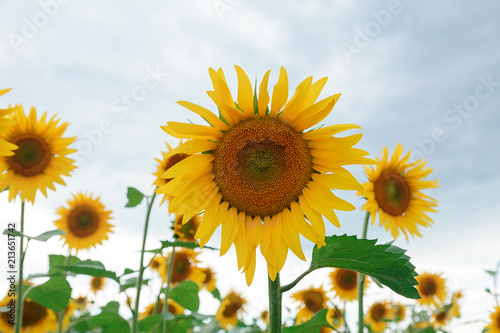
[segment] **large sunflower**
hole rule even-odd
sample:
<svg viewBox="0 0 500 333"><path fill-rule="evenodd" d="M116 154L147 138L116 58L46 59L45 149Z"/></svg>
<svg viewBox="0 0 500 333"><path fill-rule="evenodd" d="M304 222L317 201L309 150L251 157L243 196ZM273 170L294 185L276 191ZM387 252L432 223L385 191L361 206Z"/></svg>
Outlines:
<svg viewBox="0 0 500 333"><path fill-rule="evenodd" d="M317 312L323 308L325 308L327 299L326 292L324 291L322 285L318 288L310 287L311 288L301 291L297 292L291 295L291 297L300 303L299 310L296 317L296 325L307 321Z"/></svg>
<svg viewBox="0 0 500 333"><path fill-rule="evenodd" d="M172 179L166 179L161 177L168 169L190 155L183 153L168 155L167 154L174 149L166 141L167 148L167 152L162 152L162 158L160 159L154 158L158 162L157 169L153 174L156 178L153 183L156 187L160 187L168 183ZM160 204L161 205L167 200L168 196L164 195Z"/></svg>
<svg viewBox="0 0 500 333"><path fill-rule="evenodd" d="M496 307L494 312L492 314L491 312L490 318L491 322L485 328L487 333L500 333L500 307Z"/></svg>
<svg viewBox="0 0 500 333"><path fill-rule="evenodd" d="M209 126L174 122L169 122L162 129L174 137L188 139L166 156L182 153L191 155L166 171L161 177L173 180L156 191L161 194L166 194L173 197L170 203L171 211L184 214L183 223L204 210L203 219L195 237L200 240L201 247L206 244L221 224L221 255L225 254L234 242L237 253L238 267L246 273L247 284L251 284L255 268L255 253L258 246L266 259L270 278L274 279L283 266L290 248L299 258L305 260L300 241L300 234L320 246L324 245L325 229L322 215L339 227L339 222L334 210L355 210L354 206L333 194L332 189L361 190L362 186L343 166L347 165L372 163L364 150L352 148L361 138L361 134L338 138L333 135L351 129L360 129L357 125L334 125L305 131L321 122L330 113L341 94L334 95L315 102L326 82L326 77L313 83L312 76L304 80L297 88L293 96L288 100L288 81L286 72L283 67L270 99L268 92L268 82L270 71L266 73L255 96L250 81L242 69L236 65L238 80L237 103L233 99L222 70L208 69L214 88L208 94L218 107L219 117L206 108L184 101L177 102L208 121Z"/></svg>
<svg viewBox="0 0 500 333"><path fill-rule="evenodd" d="M13 124L17 122L11 118L7 118L7 116L14 112L14 109L10 107L6 109L0 109L0 156L11 156L15 153L11 150L17 149L17 146L9 142L2 138L3 134L7 132ZM4 89L0 91L0 97L11 90L12 89Z"/></svg>
<svg viewBox="0 0 500 333"><path fill-rule="evenodd" d="M365 321L366 324L369 325L371 331L376 332L383 332L387 326L387 319L391 319L392 315L389 303L385 302L377 302L370 307L366 316Z"/></svg>
<svg viewBox="0 0 500 333"><path fill-rule="evenodd" d="M444 301L446 297L445 279L441 277L441 274L433 274L425 273L416 277L418 284L416 287L418 291L421 298L416 301L421 305L432 306L440 306Z"/></svg>
<svg viewBox="0 0 500 333"><path fill-rule="evenodd" d="M89 249L96 246L109 238L108 234L113 232L111 228L115 227L107 221L113 217L110 216L112 212L105 209L105 207L101 202L99 197L94 198L93 195L89 195L81 193L76 193L67 203L69 207L61 207L56 211L60 218L54 222L58 229L65 231L65 235L61 236L70 249L76 249L77 252L83 249Z"/></svg>
<svg viewBox="0 0 500 333"><path fill-rule="evenodd" d="M218 321L221 328L226 329L230 326L231 328L235 328L237 324L238 320L238 314L243 308L247 301L237 293L232 290L222 301L215 318Z"/></svg>
<svg viewBox="0 0 500 333"><path fill-rule="evenodd" d="M332 289L335 293L338 298L342 301L352 301L357 299L357 273L353 271L345 269L339 268L335 268L329 275L331 279L332 285ZM366 288L369 282L366 277L364 287Z"/></svg>
<svg viewBox="0 0 500 333"><path fill-rule="evenodd" d="M44 307L28 298L24 301L21 333L40 333L53 332L57 331L58 324L56 314L50 309ZM2 312L0 315L0 332L6 333L10 333L14 332L14 327L13 323L15 316L11 317L9 312ZM13 298L6 296L0 303L0 307L8 306Z"/></svg>
<svg viewBox="0 0 500 333"><path fill-rule="evenodd" d="M409 164L410 151L402 158L403 146L398 144L390 160L387 147L385 147L381 159L377 158L377 164L373 167L364 166L369 180L363 184L365 190L357 193L368 199L362 208L370 213L372 225L375 220L378 211L379 217L379 225L383 225L387 231L391 232L392 236L396 239L401 231L408 238L408 234L412 236L416 235L421 237L418 227L429 227L433 222L426 212L436 212L437 201L422 193L420 190L438 187L437 181L422 180L432 172L431 168L424 169L426 163L422 160Z"/></svg>
<svg viewBox="0 0 500 333"><path fill-rule="evenodd" d="M13 200L19 192L22 201L26 200L33 203L38 189L47 197L47 188L55 190L54 182L65 186L62 176L70 176L70 172L76 168L73 160L66 156L76 151L67 147L74 142L75 137L67 138L62 137L69 123L59 124L59 120L54 116L48 120L45 112L38 121L35 108L32 107L28 116L25 115L22 106L17 106L11 118L16 122L7 132L0 135L3 139L19 147L12 156L0 156L0 190L9 187L9 201Z"/></svg>

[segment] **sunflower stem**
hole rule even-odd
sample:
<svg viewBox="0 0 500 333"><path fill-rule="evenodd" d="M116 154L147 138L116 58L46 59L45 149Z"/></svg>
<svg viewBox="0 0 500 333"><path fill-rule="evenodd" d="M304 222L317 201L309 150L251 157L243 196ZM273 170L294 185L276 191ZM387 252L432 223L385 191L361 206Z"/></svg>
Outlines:
<svg viewBox="0 0 500 333"><path fill-rule="evenodd" d="M58 313L58 333L62 333L62 324L65 311L66 310L63 310ZM65 259L65 261L64 265L66 266L70 265L71 254L71 250L70 248L68 255ZM65 271L64 270L63 277L66 278L67 272Z"/></svg>
<svg viewBox="0 0 500 333"><path fill-rule="evenodd" d="M173 267L175 252L175 245L172 249L168 264L167 265L167 279L165 291L165 295L164 302L162 310L162 313L165 314L168 312L168 301L170 290L170 286L172 278L173 271ZM166 327L167 327L165 318L164 320L163 318L162 333L166 333Z"/></svg>
<svg viewBox="0 0 500 333"><path fill-rule="evenodd" d="M136 286L137 291L136 296L135 305L133 315L133 326L132 333L138 333L139 331L138 315L141 290L142 283L143 279L144 267L144 257L145 247L149 222L150 215L154 201L156 196L156 192L154 192L150 200L146 197L148 205L147 210L146 218L144 228L140 259L139 275L137 279Z"/></svg>
<svg viewBox="0 0 500 333"><path fill-rule="evenodd" d="M15 333L20 333L22 328L22 322L24 302L23 291L23 266L25 254L24 247L24 236L20 236L20 260L19 264L18 287L18 294L16 307L17 307L16 313L15 324ZM24 219L25 203L24 199L21 203L20 233L24 234Z"/></svg>
<svg viewBox="0 0 500 333"><path fill-rule="evenodd" d="M297 284L307 275L313 271L315 270L310 268L308 270L303 273L292 282L290 284L283 286L280 288L280 292L283 293L288 291L294 287Z"/></svg>
<svg viewBox="0 0 500 333"><path fill-rule="evenodd" d="M365 275L361 273L357 273L357 278L358 300L358 333L363 333L364 329L364 321L363 300L363 293L364 289ZM367 235L369 217L371 213L367 212L365 217L361 239L366 239Z"/></svg>
<svg viewBox="0 0 500 333"><path fill-rule="evenodd" d="M279 272L273 282L268 276L269 301L269 333L282 333L282 291L280 287L280 283Z"/></svg>

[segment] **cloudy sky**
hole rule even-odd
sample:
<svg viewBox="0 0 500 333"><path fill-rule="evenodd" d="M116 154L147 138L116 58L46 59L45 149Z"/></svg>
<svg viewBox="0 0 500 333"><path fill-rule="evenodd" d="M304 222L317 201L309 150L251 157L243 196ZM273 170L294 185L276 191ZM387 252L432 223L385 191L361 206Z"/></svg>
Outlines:
<svg viewBox="0 0 500 333"><path fill-rule="evenodd" d="M233 64L241 66L253 81L271 69L271 84L275 83L281 65L288 70L291 89L308 76L329 77L323 96L341 92L341 97L325 124L350 123L360 124L364 136L359 145L373 156L379 155L384 145L391 150L400 142L418 158L424 157L434 170L430 178L439 180L440 188L427 193L439 200L439 213L433 215L435 226L422 231L423 238L406 241L398 238L396 244L406 249L418 271L442 272L450 291L463 290L462 316L453 327L453 332L476 332L485 322L466 323L487 318L495 303L484 291L493 282L483 269L493 269L500 258L499 190L498 153L500 110L500 2L493 0L477 3L466 1L374 1L369 4L349 1L286 1L210 0L170 1L72 1L66 0L18 1L7 0L0 3L0 88L14 88L0 100L0 108L15 102L57 115L70 123L66 135L78 137L78 168L65 187L60 186L46 198L38 195L35 206L27 205L26 228L28 234L35 234L52 228L56 210L77 190L98 194L114 214L115 232L105 246L82 254L83 258L99 259L111 270L121 271L137 261L145 210L144 205L134 209L124 209L126 188L132 186L152 194L153 170L166 142L177 143L159 128L169 120L201 122L174 102L185 99L213 109L213 104L204 92L211 89L207 68L224 68L231 89L237 88ZM234 249L221 259L214 253L203 255L204 261L220 270L220 290L224 293L235 287L250 300L249 313L265 309L266 273L262 260L258 265L254 284L249 289L244 282L244 276L236 271ZM65 254L60 242L52 240L46 244L31 244L26 263L28 273L41 273L47 268L47 254ZM152 247L171 236L165 207L154 206L148 245ZM341 230L328 226L329 234L360 234L363 212L340 213ZM8 203L6 192L0 195L0 223L19 220L20 202ZM290 257L282 276L285 284L308 265ZM312 278L302 282L294 290L324 283L327 271L319 271ZM376 226L369 228L368 236L386 242L392 238ZM375 288L370 290L367 303L393 295ZM359 207L363 204L352 192L342 195ZM365 180L361 166L350 170L361 180ZM219 246L218 233L208 245ZM0 290L6 289L5 279L0 277ZM303 245L310 252L312 245L304 240ZM3 256L0 265L4 270L6 260Z"/></svg>

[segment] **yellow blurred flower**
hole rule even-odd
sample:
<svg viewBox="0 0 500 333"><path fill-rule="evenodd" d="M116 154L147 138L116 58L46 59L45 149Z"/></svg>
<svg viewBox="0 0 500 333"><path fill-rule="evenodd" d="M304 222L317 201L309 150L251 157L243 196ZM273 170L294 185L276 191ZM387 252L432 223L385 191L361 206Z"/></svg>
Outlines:
<svg viewBox="0 0 500 333"><path fill-rule="evenodd" d="M12 125L17 122L11 117L6 117L10 115L14 112L14 108L9 107L6 109L0 109L0 156L11 156L14 154L13 150L17 149L17 146L7 141L1 136L8 131ZM0 97L6 93L12 89L2 89L0 92ZM4 190L1 187L0 190ZM1 172L0 175L1 178Z"/></svg>
<svg viewBox="0 0 500 333"><path fill-rule="evenodd" d="M215 318L219 323L220 327L224 329L232 328L236 327L238 320L238 313L243 310L243 306L246 304L246 300L237 293L232 290L222 301Z"/></svg>
<svg viewBox="0 0 500 333"><path fill-rule="evenodd" d="M390 308L390 304L386 302L378 302L373 304L368 311L367 316L366 314L365 322L370 328L374 332L384 332L387 326L386 320L390 319L392 316Z"/></svg>
<svg viewBox="0 0 500 333"><path fill-rule="evenodd" d="M334 268L332 272L329 274L332 284L332 290L341 301L353 301L357 299L357 273L353 271L345 269L339 268ZM365 277L365 281L364 285L365 289L369 284L368 277Z"/></svg>
<svg viewBox="0 0 500 333"><path fill-rule="evenodd" d="M326 303L327 299L326 292L324 291L322 285L318 288L311 287L305 290L297 292L291 295L291 298L295 300L300 303L299 308L296 319L296 325L303 323L307 321L317 312L323 308L326 308Z"/></svg>
<svg viewBox="0 0 500 333"><path fill-rule="evenodd" d="M441 305L444 301L446 297L445 280L441 276L441 274L435 274L425 273L416 277L418 284L416 287L418 291L421 298L416 301L421 305L432 306L436 307Z"/></svg>

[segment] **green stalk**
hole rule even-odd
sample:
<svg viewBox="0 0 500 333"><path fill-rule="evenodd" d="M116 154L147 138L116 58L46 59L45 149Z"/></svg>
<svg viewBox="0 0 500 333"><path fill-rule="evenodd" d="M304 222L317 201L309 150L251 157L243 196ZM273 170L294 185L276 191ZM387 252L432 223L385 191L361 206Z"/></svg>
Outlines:
<svg viewBox="0 0 500 333"><path fill-rule="evenodd" d="M170 287L173 271L173 267L175 252L175 245L172 249L171 253L167 267L167 279L165 291L164 304L162 310L162 314L167 314L168 310L168 300L170 291ZM165 333L167 328L166 321L167 320L163 319L162 328L162 333Z"/></svg>
<svg viewBox="0 0 500 333"><path fill-rule="evenodd" d="M65 311L66 310L63 310L58 313L58 333L62 333L62 324ZM70 248L68 255L65 259L65 264L63 265L67 266L70 265L71 254L71 250ZM66 278L67 273L66 270L63 274L63 277Z"/></svg>
<svg viewBox="0 0 500 333"><path fill-rule="evenodd" d="M363 333L364 329L364 322L363 301L363 291L364 287L365 275L361 273L357 273L357 277L358 299L358 333ZM361 239L366 239L367 235L368 223L370 215L369 211L368 213L367 211L363 227L363 231L362 234Z"/></svg>
<svg viewBox="0 0 500 333"><path fill-rule="evenodd" d="M24 236L20 236L20 261L19 265L18 288L18 294L16 307L17 307L15 322L15 333L21 333L24 302L23 291L23 265L25 253L24 248L23 250L24 244ZM20 228L20 232L24 235L24 216L25 204L24 199L21 203L21 211Z"/></svg>
<svg viewBox="0 0 500 333"><path fill-rule="evenodd" d="M140 260L139 274L136 285L137 292L136 295L135 306L133 314L133 322L132 333L139 333L138 313L139 309L139 303L143 278L144 268L144 257L145 247L149 222L150 215L153 203L156 196L156 192L154 192L152 197L150 201L146 197L148 204L147 211L144 229Z"/></svg>
<svg viewBox="0 0 500 333"><path fill-rule="evenodd" d="M269 333L282 333L282 294L280 284L279 272L273 282L268 276L269 301Z"/></svg>

